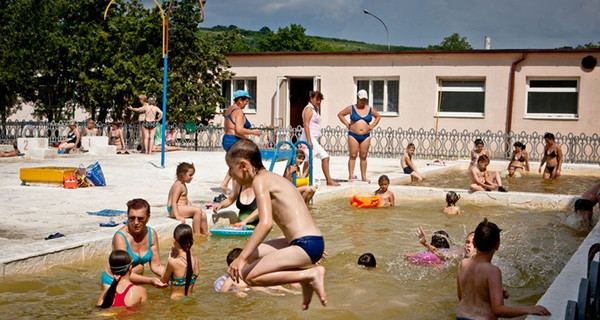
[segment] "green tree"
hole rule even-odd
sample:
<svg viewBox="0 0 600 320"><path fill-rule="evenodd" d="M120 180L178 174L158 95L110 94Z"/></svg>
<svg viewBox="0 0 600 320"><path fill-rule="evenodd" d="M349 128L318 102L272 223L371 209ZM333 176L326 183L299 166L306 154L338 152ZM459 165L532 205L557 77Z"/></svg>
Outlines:
<svg viewBox="0 0 600 320"><path fill-rule="evenodd" d="M591 42L586 44L580 45L579 45L575 48L580 49L591 49L600 48L600 42L598 42L595 44Z"/></svg>
<svg viewBox="0 0 600 320"><path fill-rule="evenodd" d="M459 33L455 33L443 39L443 41L437 45L431 45L427 47L427 50L473 50L472 46L468 42L466 37L460 37Z"/></svg>
<svg viewBox="0 0 600 320"><path fill-rule="evenodd" d="M269 30L265 30L261 33L265 34L264 38L258 40L258 46L261 51L278 52L303 51L316 51L315 41L305 34L305 30L301 25L291 24L290 27L279 28L277 34Z"/></svg>

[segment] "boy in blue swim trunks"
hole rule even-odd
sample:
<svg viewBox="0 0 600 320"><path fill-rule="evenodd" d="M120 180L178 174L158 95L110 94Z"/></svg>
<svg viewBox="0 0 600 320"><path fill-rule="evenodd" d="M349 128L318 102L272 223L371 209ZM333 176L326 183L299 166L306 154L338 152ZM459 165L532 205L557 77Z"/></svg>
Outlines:
<svg viewBox="0 0 600 320"><path fill-rule="evenodd" d="M401 159L401 166L405 174L409 174L412 180L416 180L421 181L426 178L419 172L417 168L412 161L412 158L414 155L416 147L413 143L409 143L406 148L406 152Z"/></svg>
<svg viewBox="0 0 600 320"><path fill-rule="evenodd" d="M251 286L272 286L297 282L301 284L303 296L302 310L307 310L315 291L323 306L327 305L324 283L325 269L322 265L307 269L299 269L319 262L324 252L324 240L303 199L291 182L281 176L269 171L264 168L258 147L255 143L247 139L242 139L233 145L227 153L226 160L230 175L241 185L251 184L254 188L259 216L259 222L241 253L229 266L228 272L234 281L242 280ZM283 233L284 237L263 242L271 230L274 221Z"/></svg>

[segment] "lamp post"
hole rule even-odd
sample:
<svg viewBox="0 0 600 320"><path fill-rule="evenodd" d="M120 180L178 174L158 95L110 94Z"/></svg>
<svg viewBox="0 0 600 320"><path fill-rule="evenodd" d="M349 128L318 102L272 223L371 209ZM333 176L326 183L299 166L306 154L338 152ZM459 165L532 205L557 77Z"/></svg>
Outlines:
<svg viewBox="0 0 600 320"><path fill-rule="evenodd" d="M388 49L389 52L390 48L389 31L385 23L380 18L368 11L369 10L364 9L363 11L364 13L372 16L378 20L382 23L385 29L387 37Z"/></svg>

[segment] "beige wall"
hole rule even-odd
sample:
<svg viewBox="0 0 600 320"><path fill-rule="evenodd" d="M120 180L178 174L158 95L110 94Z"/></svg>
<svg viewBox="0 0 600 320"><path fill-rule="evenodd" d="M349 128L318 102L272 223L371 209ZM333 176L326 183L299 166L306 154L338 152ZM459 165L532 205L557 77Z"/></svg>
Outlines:
<svg viewBox="0 0 600 320"><path fill-rule="evenodd" d="M509 81L511 64L520 59L525 52L527 57L516 69L512 131L543 132L547 131L590 135L599 132L600 65L590 72L585 72L580 66L581 59L590 54L600 60L600 51L558 50L521 51L517 50L492 51L475 50L471 52L417 53L346 53L334 54L328 53L262 54L231 54L228 58L237 77L255 77L257 81L257 113L247 115L254 124L273 125L273 111L276 107L277 77L308 77L321 76L321 90L325 96L323 104L322 125L340 126L336 115L342 108L355 102L356 77L398 77L400 81L399 96L399 113L395 116L385 116L380 123L381 127L424 129L434 128L436 124L437 96L437 79L441 77L474 78L485 78L485 115L481 118L440 117L438 127L447 130L480 130L504 131L506 126ZM579 78L579 118L574 120L555 119L549 120L525 119L526 99L526 82L529 77ZM220 123L220 118L216 118L214 123Z"/></svg>

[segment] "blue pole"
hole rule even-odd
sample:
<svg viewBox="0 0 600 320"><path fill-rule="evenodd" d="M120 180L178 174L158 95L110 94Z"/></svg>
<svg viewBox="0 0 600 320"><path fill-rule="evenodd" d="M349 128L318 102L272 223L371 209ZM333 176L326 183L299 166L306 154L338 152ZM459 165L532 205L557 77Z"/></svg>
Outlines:
<svg viewBox="0 0 600 320"><path fill-rule="evenodd" d="M161 147L161 167L164 168L165 166L165 150L166 136L167 112L166 108L167 104L167 90L168 60L166 52L163 56L164 63L163 82L163 94L162 109L163 113L162 130L161 134L162 138Z"/></svg>

